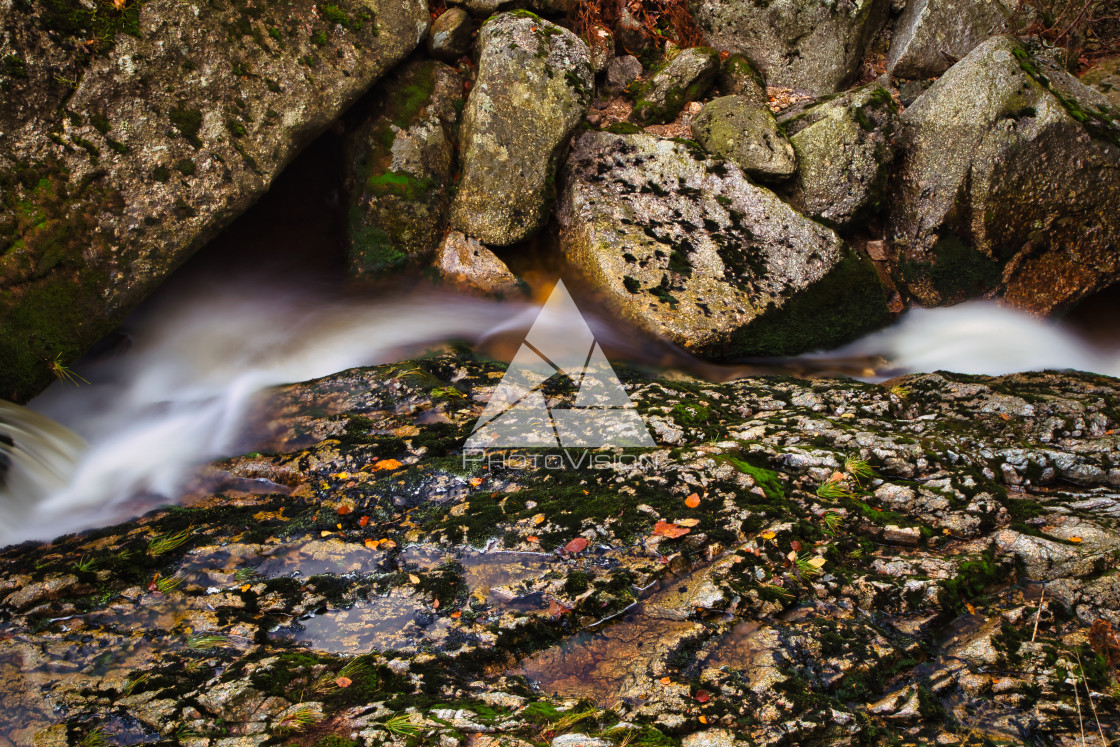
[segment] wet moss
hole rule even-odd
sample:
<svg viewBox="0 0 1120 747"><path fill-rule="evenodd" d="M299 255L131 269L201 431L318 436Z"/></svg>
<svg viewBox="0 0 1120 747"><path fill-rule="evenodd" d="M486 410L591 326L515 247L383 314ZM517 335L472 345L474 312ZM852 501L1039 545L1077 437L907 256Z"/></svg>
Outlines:
<svg viewBox="0 0 1120 747"><path fill-rule="evenodd" d="M181 105L171 110L168 114L171 123L179 132L181 136L197 149L202 146L202 141L198 136L202 123L202 114L200 110L181 103Z"/></svg>
<svg viewBox="0 0 1120 747"><path fill-rule="evenodd" d="M899 270L903 283L909 287L922 283L929 283L941 297L943 303L955 303L980 295L997 286L1002 276L1002 263L966 245L956 234L949 232L941 237L931 251L931 259L924 261L907 260L899 264Z"/></svg>

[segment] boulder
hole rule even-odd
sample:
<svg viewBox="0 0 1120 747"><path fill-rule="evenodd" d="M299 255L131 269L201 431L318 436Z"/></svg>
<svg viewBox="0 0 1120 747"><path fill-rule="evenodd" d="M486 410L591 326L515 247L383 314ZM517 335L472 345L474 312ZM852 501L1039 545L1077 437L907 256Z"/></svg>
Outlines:
<svg viewBox="0 0 1120 747"><path fill-rule="evenodd" d="M22 402L50 383L52 363L67 364L114 327L177 266L264 193L280 170L386 72L407 56L427 34L430 16L423 0L338 0L330 5L301 0L287 4L214 2L200 5L172 0L147 0L116 9L112 3L33 2L0 12L0 229L0 397Z"/></svg>
<svg viewBox="0 0 1120 747"><path fill-rule="evenodd" d="M766 105L768 100L764 79L755 66L744 54L736 53L728 56L722 63L717 81L717 89L722 96L743 96L755 103Z"/></svg>
<svg viewBox="0 0 1120 747"><path fill-rule="evenodd" d="M635 57L631 55L621 55L610 60L606 65L604 79L597 92L597 96L600 101L607 102L624 91L627 87L641 76L643 70L641 62Z"/></svg>
<svg viewBox="0 0 1120 747"><path fill-rule="evenodd" d="M802 213L835 227L846 227L870 217L883 206L896 149L895 140L901 127L897 106L889 90L879 81L814 107L785 125L799 162L799 169L792 184L791 201Z"/></svg>
<svg viewBox="0 0 1120 747"><path fill-rule="evenodd" d="M780 130L769 108L747 97L734 95L717 98L706 104L691 123L693 138L711 154L734 163L751 176L763 180L783 180L797 171L797 159L793 147Z"/></svg>
<svg viewBox="0 0 1120 747"><path fill-rule="evenodd" d="M868 42L886 21L892 4L890 0L772 0L762 2L735 0L690 0L692 15L705 34L708 43L719 49L746 54L758 65L769 85L803 90L815 94L825 94L840 90L856 76Z"/></svg>
<svg viewBox="0 0 1120 747"><path fill-rule="evenodd" d="M718 53L708 48L697 47L683 50L672 59L660 66L636 91L634 97L635 104L633 114L636 120L647 123L662 123L674 120L687 103L701 98L713 84L720 68Z"/></svg>
<svg viewBox="0 0 1120 747"><path fill-rule="evenodd" d="M573 0L448 0L447 4L454 7L462 7L476 17L487 17L496 13L514 10L526 10L549 14L565 14L573 7Z"/></svg>
<svg viewBox="0 0 1120 747"><path fill-rule="evenodd" d="M802 216L769 191L750 183L738 166L708 157L694 145L644 134L622 135L589 131L578 138L568 161L558 216L561 226L561 252L576 273L601 293L612 312L699 355L723 360L748 355L785 355L838 344L889 322L884 289L870 262L857 256L829 229Z"/></svg>
<svg viewBox="0 0 1120 747"><path fill-rule="evenodd" d="M981 44L937 81L903 115L903 157L892 191L890 231L897 256L896 278L920 304L930 306L953 303L981 294L1002 295L1010 304L1044 314L1065 308L1120 277L1120 160L1120 113L1101 93L1087 87L1056 66L1031 57L1014 39L1001 35Z"/></svg>
<svg viewBox="0 0 1120 747"><path fill-rule="evenodd" d="M428 39L428 51L435 58L451 62L469 53L473 44L474 25L469 14L460 8L449 8L433 22Z"/></svg>
<svg viewBox="0 0 1120 747"><path fill-rule="evenodd" d="M934 77L939 75L985 40L1008 31L1010 10L1000 0L911 0L895 24L886 68L896 76L908 78Z"/></svg>
<svg viewBox="0 0 1120 747"><path fill-rule="evenodd" d="M454 231L449 233L440 246L434 265L437 275L450 286L464 293L486 297L507 298L524 295L528 286L509 270L508 266L489 249L476 240Z"/></svg>
<svg viewBox="0 0 1120 747"><path fill-rule="evenodd" d="M458 111L463 107L464 77L458 70L438 61L421 59L396 70L381 86L372 110L378 114L366 121L346 138L347 187L350 203L348 214L348 261L350 273L357 277L375 276L408 264L417 264L431 255L442 235L448 207L458 123Z"/></svg>
<svg viewBox="0 0 1120 747"><path fill-rule="evenodd" d="M481 29L478 41L480 59L477 78L468 98L460 132L461 178L451 211L451 227L492 246L507 246L529 237L546 222L555 196L555 178L558 162L574 130L586 114L593 94L594 82L588 46L571 32L523 10L492 17Z"/></svg>

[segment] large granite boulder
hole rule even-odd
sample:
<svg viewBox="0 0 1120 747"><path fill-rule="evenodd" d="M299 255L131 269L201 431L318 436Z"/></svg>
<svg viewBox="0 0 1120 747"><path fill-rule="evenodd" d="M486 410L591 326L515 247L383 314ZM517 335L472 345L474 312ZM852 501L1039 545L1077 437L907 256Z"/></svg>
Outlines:
<svg viewBox="0 0 1120 747"><path fill-rule="evenodd" d="M460 133L461 179L452 207L451 227L492 246L511 245L528 237L546 223L555 195L555 178L559 160L575 128L586 114L593 95L594 83L589 47L573 33L523 10L494 16L483 27L478 38L479 60L478 76L468 98Z"/></svg>
<svg viewBox="0 0 1120 747"><path fill-rule="evenodd" d="M117 9L113 3L34 0L0 4L0 219L0 397L25 401L50 381L52 364L69 362L108 331L199 246L252 203L302 147L319 134L383 74L410 53L426 34L430 16L423 0L339 0L331 4L294 0L287 5L219 0L201 5L180 0L134 0Z"/></svg>
<svg viewBox="0 0 1120 747"><path fill-rule="evenodd" d="M574 270L602 294L614 314L703 356L725 359L746 355L790 354L837 344L889 322L884 289L870 263L854 254L833 231L800 215L771 192L748 181L738 166L709 157L688 143L650 136L588 132L578 138L566 167L565 186L559 210L562 253Z"/></svg>
<svg viewBox="0 0 1120 747"><path fill-rule="evenodd" d="M876 82L814 107L784 124L800 164L791 186L791 201L802 213L835 227L847 227L876 214L885 203L887 187L896 150L895 139L900 129L898 108L889 91L882 83Z"/></svg>
<svg viewBox="0 0 1120 747"><path fill-rule="evenodd" d="M1107 58L1098 60L1095 65L1081 76L1081 82L1091 86L1102 92L1111 101L1113 106L1120 108L1120 54Z"/></svg>
<svg viewBox="0 0 1120 747"><path fill-rule="evenodd" d="M800 89L815 94L825 94L840 90L855 77L868 42L887 20L892 0L770 0L761 2L737 0L690 0L690 8L696 21L706 34L707 41L716 48L746 54L759 66L769 85Z"/></svg>
<svg viewBox="0 0 1120 747"><path fill-rule="evenodd" d="M893 190L891 232L897 257L896 275L915 300L927 306L953 303L979 294L998 294L1016 306L1044 313L1063 309L1120 277L1120 112L1099 92L1087 87L1056 66L1030 56L1013 38L1002 36L987 41L954 66L904 113L903 158Z"/></svg>
<svg viewBox="0 0 1120 747"><path fill-rule="evenodd" d="M1009 30L1010 9L1000 0L911 0L895 24L886 68L899 77L914 78L931 77L939 75L985 40Z"/></svg>
<svg viewBox="0 0 1120 747"><path fill-rule="evenodd" d="M416 264L430 256L442 236L449 200L459 116L464 100L464 75L454 68L434 60L418 60L395 71L381 85L372 110L375 114L347 137L348 236L348 261L350 274L359 277L374 276L408 264Z"/></svg>

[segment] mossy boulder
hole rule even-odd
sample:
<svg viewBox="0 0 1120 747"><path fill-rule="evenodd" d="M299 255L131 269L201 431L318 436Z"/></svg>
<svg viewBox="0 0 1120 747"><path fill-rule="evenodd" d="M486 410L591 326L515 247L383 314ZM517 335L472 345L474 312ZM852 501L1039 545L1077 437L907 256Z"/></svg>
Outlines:
<svg viewBox="0 0 1120 747"><path fill-rule="evenodd" d="M896 76L908 78L926 78L940 75L957 60L962 58L978 45L993 36L1009 31L1011 11L1001 0L911 0L903 13L895 23L886 68Z"/></svg>
<svg viewBox="0 0 1120 747"><path fill-rule="evenodd" d="M1120 108L1120 54L1104 59L1098 60L1094 66L1083 74L1080 79L1082 83L1093 87L1102 92L1112 103L1114 107Z"/></svg>
<svg viewBox="0 0 1120 747"><path fill-rule="evenodd" d="M678 116L686 104L702 97L711 87L720 69L719 54L713 50L704 46L684 50L654 71L648 80L638 86L634 94L634 104L633 117L638 121L648 123L662 123L671 121Z"/></svg>
<svg viewBox="0 0 1120 747"><path fill-rule="evenodd" d="M420 0L294 0L287 4L218 0L203 4L174 0L135 0L118 9L111 3L82 3L77 0L23 0L0 13L0 212L0 397L25 401L52 380L52 363L69 363L114 326L190 254L257 199L294 155L418 45L429 25L428 5Z"/></svg>
<svg viewBox="0 0 1120 747"><path fill-rule="evenodd" d="M456 231L451 231L444 239L439 248L433 266L435 273L444 283L460 292L477 296L497 298L514 298L527 296L528 286L510 270L508 266L488 248L479 242Z"/></svg>
<svg viewBox="0 0 1120 747"><path fill-rule="evenodd" d="M555 198L555 179L559 160L574 130L587 113L595 87L589 47L573 33L523 10L493 16L483 27L478 38L479 62L477 78L468 98L460 133L461 177L451 211L452 227L489 245L506 246L530 237L546 222Z"/></svg>
<svg viewBox="0 0 1120 747"><path fill-rule="evenodd" d="M799 169L791 185L790 200L802 213L835 227L847 227L874 216L885 205L886 191L896 150L895 141L901 126L897 106L889 90L879 81L814 107L785 125L799 161Z"/></svg>
<svg viewBox="0 0 1120 747"><path fill-rule="evenodd" d="M399 69L382 83L372 110L377 113L348 135L346 144L349 203L348 228L348 261L351 274L358 277L375 276L409 264L417 264L431 256L443 232L449 202L459 115L464 102L464 77L457 69L433 60L418 60Z"/></svg>
<svg viewBox="0 0 1120 747"><path fill-rule="evenodd" d="M553 15L566 14L574 5L574 0L448 0L447 4L451 6L462 7L474 16L484 18L500 12L505 12L513 10L525 10Z"/></svg>
<svg viewBox="0 0 1120 747"><path fill-rule="evenodd" d="M565 188L559 210L562 254L574 271L601 293L611 311L626 320L706 358L730 359L746 355L782 355L836 345L889 322L884 288L869 262L856 256L833 231L800 215L771 192L751 183L736 165L707 156L696 144L643 134L625 135L588 131L577 140L566 167Z"/></svg>
<svg viewBox="0 0 1120 747"><path fill-rule="evenodd" d="M1086 87L1059 67L1030 55L1016 40L1002 35L985 42L954 66L903 114L903 156L893 188L890 229L897 258L895 276L917 302L929 306L954 303L977 295L999 295L1013 305L1043 313L1062 310L1120 277L1120 129L1120 112L1097 90Z"/></svg>
<svg viewBox="0 0 1120 747"><path fill-rule="evenodd" d="M751 176L764 181L784 180L797 171L797 158L793 147L779 128L769 108L744 96L725 96L713 100L705 105L691 123L692 136L711 154L734 163Z"/></svg>
<svg viewBox="0 0 1120 747"><path fill-rule="evenodd" d="M733 53L723 60L717 80L717 89L722 96L743 96L755 103L766 105L768 101L765 82L761 74L746 55L739 53Z"/></svg>
<svg viewBox="0 0 1120 747"><path fill-rule="evenodd" d="M690 0L689 6L696 21L705 33L708 43L719 49L746 54L757 64L769 85L803 90L815 94L825 94L840 90L855 77L869 41L883 25L891 9L891 0L704 0Z"/></svg>

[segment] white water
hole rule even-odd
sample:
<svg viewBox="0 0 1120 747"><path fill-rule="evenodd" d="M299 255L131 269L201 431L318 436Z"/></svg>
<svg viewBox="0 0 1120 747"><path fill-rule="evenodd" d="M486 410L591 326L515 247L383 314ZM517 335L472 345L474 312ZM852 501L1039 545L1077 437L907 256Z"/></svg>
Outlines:
<svg viewBox="0 0 1120 747"><path fill-rule="evenodd" d="M147 315L131 349L109 361L80 366L78 372L94 383L75 388L58 383L32 404L36 410L78 433L90 445L82 452L81 439L15 408L0 411L0 420L10 422L16 444L0 499L0 546L27 539L48 539L67 532L117 522L155 503L175 500L193 469L211 459L229 455L248 407L262 390L278 384L302 381L358 366L398 360L433 343L454 339L476 341L503 330L527 328L536 314L535 307L444 296L376 301L342 301L325 296L270 287L247 293L243 283L229 282L226 287L194 292ZM947 309L910 311L896 325L832 353L806 357L818 361L834 357L884 356L891 369L882 375L937 370L994 375L1039 369L1076 369L1120 376L1120 351L1102 352L1061 326L988 303L970 303ZM625 342L638 357L638 337L591 322L597 336Z"/></svg>

